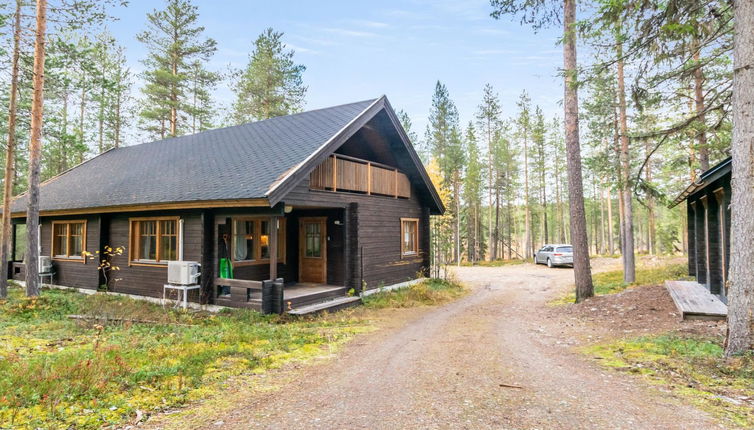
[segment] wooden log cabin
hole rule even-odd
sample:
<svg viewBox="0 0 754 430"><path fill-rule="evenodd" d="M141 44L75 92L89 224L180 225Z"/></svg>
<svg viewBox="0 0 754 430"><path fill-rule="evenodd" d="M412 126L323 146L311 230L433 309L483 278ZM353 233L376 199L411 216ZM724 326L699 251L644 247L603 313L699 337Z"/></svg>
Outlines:
<svg viewBox="0 0 754 430"><path fill-rule="evenodd" d="M729 157L701 174L697 180L686 188L673 202L670 207L674 207L686 200L688 220L687 224L688 244L688 274L694 276L697 282L722 301L727 304L727 285L730 252L731 188L731 161Z"/></svg>
<svg viewBox="0 0 754 430"><path fill-rule="evenodd" d="M40 191L40 255L52 256L55 271L54 284L95 290L105 282L96 264L81 255L123 245L124 255L112 257L119 281L109 284L110 291L160 298L167 279L167 260L197 261L202 265L201 289L192 293L190 301L259 309L262 281L282 278L289 308L345 295L348 290L372 289L404 282L427 273L429 262L429 216L443 213L444 206L388 100L384 97L106 151L42 184ZM14 250L9 268L12 279L24 278L23 249L26 196L21 194L13 203Z"/></svg>

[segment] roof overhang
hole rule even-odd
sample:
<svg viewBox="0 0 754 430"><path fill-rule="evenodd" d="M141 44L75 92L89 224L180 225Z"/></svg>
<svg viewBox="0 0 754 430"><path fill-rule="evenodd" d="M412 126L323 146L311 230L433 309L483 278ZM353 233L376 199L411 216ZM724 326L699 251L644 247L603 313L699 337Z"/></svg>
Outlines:
<svg viewBox="0 0 754 430"><path fill-rule="evenodd" d="M257 199L210 200L204 201L166 202L149 203L134 205L125 205L85 208L52 210L40 211L40 216L56 216L77 215L126 212L189 209L228 208L273 207L266 198L259 198ZM11 218L26 218L26 212L13 212Z"/></svg>
<svg viewBox="0 0 754 430"><path fill-rule="evenodd" d="M691 195L707 186L721 177L730 172L732 158L730 157L722 161L708 170L702 173L697 180L685 188L673 201L668 207L673 208L685 200Z"/></svg>

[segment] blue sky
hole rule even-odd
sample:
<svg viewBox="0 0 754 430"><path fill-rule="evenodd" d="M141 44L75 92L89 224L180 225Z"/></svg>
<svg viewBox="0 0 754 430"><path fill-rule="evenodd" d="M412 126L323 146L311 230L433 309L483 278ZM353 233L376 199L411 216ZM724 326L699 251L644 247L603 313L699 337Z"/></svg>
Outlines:
<svg viewBox="0 0 754 430"><path fill-rule="evenodd" d="M360 1L285 1L195 0L206 35L218 41L218 50L210 65L213 70L225 70L229 64L237 68L245 65L254 39L268 26L282 32L287 44L296 51L296 60L307 67L303 80L308 85L307 110L366 99L386 94L395 108L408 111L419 135L423 136L435 82L439 80L446 84L459 109L463 123L473 119L485 83L491 83L502 97L505 116L515 111L515 101L525 88L535 103L540 105L549 117L561 113L562 84L556 73L562 62L562 52L556 44L561 29L546 30L536 34L513 18L494 20L489 15L491 9L487 0L452 1L448 0ZM132 69L137 72L142 69L140 62L146 55L145 49L135 38L135 34L144 29L146 13L163 5L158 1L132 0L128 8L114 12L121 20L107 25L125 47ZM234 95L223 87L216 96L223 102L229 103Z"/></svg>

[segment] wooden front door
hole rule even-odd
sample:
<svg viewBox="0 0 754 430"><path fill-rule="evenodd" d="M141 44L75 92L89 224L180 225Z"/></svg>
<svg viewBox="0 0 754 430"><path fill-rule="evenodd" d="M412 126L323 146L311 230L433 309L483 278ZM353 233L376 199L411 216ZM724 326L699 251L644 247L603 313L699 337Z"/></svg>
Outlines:
<svg viewBox="0 0 754 430"><path fill-rule="evenodd" d="M326 250L327 244L326 217L307 217L299 219L299 282L326 283L327 273L327 254Z"/></svg>

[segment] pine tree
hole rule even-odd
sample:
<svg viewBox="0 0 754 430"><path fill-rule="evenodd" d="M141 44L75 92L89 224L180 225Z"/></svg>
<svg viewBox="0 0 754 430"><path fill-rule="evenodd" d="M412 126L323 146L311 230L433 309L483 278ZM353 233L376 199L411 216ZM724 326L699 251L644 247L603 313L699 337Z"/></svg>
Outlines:
<svg viewBox="0 0 754 430"><path fill-rule="evenodd" d="M465 151L467 155L468 161L466 165L463 183L463 197L465 204L466 216L466 222L467 260L473 264L477 262L483 254L481 215L482 206L481 201L482 197L483 179L483 165L480 158L480 154L473 122L468 123L465 136Z"/></svg>
<svg viewBox="0 0 754 430"><path fill-rule="evenodd" d="M521 95L517 104L519 111L518 117L516 119L517 133L517 137L522 143L522 150L524 182L524 212L525 222L524 253L527 259L532 257L535 251L533 238L532 225L529 174L529 140L531 133L531 122L530 99L525 90Z"/></svg>
<svg viewBox="0 0 754 430"><path fill-rule="evenodd" d="M426 140L433 158L437 161L444 185L451 190L453 229L453 257L447 261L458 261L460 254L460 194L461 180L460 173L463 169L464 159L462 139L459 127L459 118L457 108L451 99L447 87L438 81L432 99L429 121L426 132Z"/></svg>
<svg viewBox="0 0 754 430"><path fill-rule="evenodd" d="M248 65L242 72L238 72L239 78L234 87L237 99L233 107L233 122L237 124L300 112L303 106L307 88L303 83L302 76L307 67L294 62L294 50L288 50L282 41L283 33L268 28L254 41L254 49L250 55Z"/></svg>
<svg viewBox="0 0 754 430"><path fill-rule="evenodd" d="M191 129L185 123L192 109L191 86L191 74L197 73L192 67L196 61L205 63L216 52L216 42L212 39L203 37L204 27L198 25L198 8L188 0L167 0L165 9L146 14L149 28L137 35L137 40L145 44L149 51L148 57L143 62L147 69L142 76L145 82L142 92L144 97L141 101L141 116L144 130L161 138L180 135Z"/></svg>
<svg viewBox="0 0 754 430"><path fill-rule="evenodd" d="M493 164L493 150L494 142L499 133L501 120L502 111L498 95L496 94L491 84L485 84L483 92L483 98L482 103L478 106L478 110L476 116L478 129L485 142L485 150L487 154L487 164L488 214L488 259L493 260L497 258L495 250L493 236L493 223L494 185L495 179L493 175L495 171Z"/></svg>

